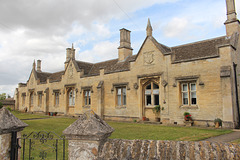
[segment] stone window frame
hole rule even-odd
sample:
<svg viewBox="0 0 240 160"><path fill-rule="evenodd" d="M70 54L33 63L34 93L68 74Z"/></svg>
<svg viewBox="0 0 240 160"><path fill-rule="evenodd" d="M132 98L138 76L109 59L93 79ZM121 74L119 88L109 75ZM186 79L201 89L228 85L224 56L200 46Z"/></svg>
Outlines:
<svg viewBox="0 0 240 160"><path fill-rule="evenodd" d="M37 92L38 98L38 107L42 107L42 106L43 98L42 100L43 95L43 91L39 91ZM40 101L40 99L41 99L41 100Z"/></svg>
<svg viewBox="0 0 240 160"><path fill-rule="evenodd" d="M69 107L74 107L75 106L76 96L76 92L74 88L70 88L68 94L69 92L68 97L68 103Z"/></svg>
<svg viewBox="0 0 240 160"><path fill-rule="evenodd" d="M126 82L122 83L114 83L113 82L111 91L112 93L115 92L114 97L115 95L115 106L117 109L126 108L127 108L127 89L128 90L130 90L129 86L129 82ZM118 104L118 90L121 89L121 105ZM126 90L125 96L124 95L124 87L126 89L125 92ZM125 102L126 104L124 104L124 97L125 97Z"/></svg>
<svg viewBox="0 0 240 160"><path fill-rule="evenodd" d="M82 107L85 108L91 108L92 102L92 96L93 90L92 86L82 86L81 88L81 92L79 93L82 93ZM86 96L85 95L87 91L88 93L87 100L87 104L85 103L86 101ZM90 95L90 104L89 101L89 93Z"/></svg>
<svg viewBox="0 0 240 160"><path fill-rule="evenodd" d="M185 76L175 77L175 82L173 86L174 87L176 87L176 84L178 84L179 92L179 108L190 109L197 109L199 108L198 103L199 99L198 101L198 86L197 84L201 85L199 86L204 86L204 83L200 81L200 75L194 75L192 76ZM196 104L193 104L189 103L191 98L191 96L190 98L191 90L189 88L189 84L193 84L193 82L196 86L196 91L195 89L196 95ZM188 84L188 104L186 105L183 104L182 86L184 84Z"/></svg>
<svg viewBox="0 0 240 160"><path fill-rule="evenodd" d="M61 94L60 89L55 89L54 91L53 89L54 101L54 106L57 107L59 106L60 102L60 96Z"/></svg>
<svg viewBox="0 0 240 160"><path fill-rule="evenodd" d="M156 106L156 105L160 105L160 86L158 81L156 80L149 80L148 82L144 84L144 104L146 108L152 108ZM147 105L146 91L146 87L148 86L151 85L151 94L150 92L151 98L151 105ZM153 96L158 95L158 104L156 104L154 103L155 97ZM158 94L154 94L154 91L152 90L158 90ZM154 89L154 84L158 86L158 89Z"/></svg>

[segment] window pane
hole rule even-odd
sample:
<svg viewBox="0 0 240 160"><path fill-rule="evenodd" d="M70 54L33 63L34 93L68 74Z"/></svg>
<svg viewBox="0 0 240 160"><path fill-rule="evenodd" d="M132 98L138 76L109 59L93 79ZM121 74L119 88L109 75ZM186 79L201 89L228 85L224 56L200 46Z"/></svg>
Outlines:
<svg viewBox="0 0 240 160"><path fill-rule="evenodd" d="M121 103L121 95L118 95L117 97L117 99L118 97L117 102L120 107Z"/></svg>
<svg viewBox="0 0 240 160"><path fill-rule="evenodd" d="M151 105L151 95L146 95L146 105Z"/></svg>
<svg viewBox="0 0 240 160"><path fill-rule="evenodd" d="M154 105L159 105L159 95L154 95Z"/></svg>
<svg viewBox="0 0 240 160"><path fill-rule="evenodd" d="M151 94L151 90L145 90L145 94L149 94L150 95Z"/></svg>
<svg viewBox="0 0 240 160"><path fill-rule="evenodd" d="M121 95L121 88L118 88L117 91L117 95Z"/></svg>
<svg viewBox="0 0 240 160"><path fill-rule="evenodd" d="M153 89L159 89L159 86L157 84L153 83Z"/></svg>
<svg viewBox="0 0 240 160"><path fill-rule="evenodd" d="M150 84L145 88L147 89L151 89L151 84Z"/></svg>
<svg viewBox="0 0 240 160"><path fill-rule="evenodd" d="M85 96L89 95L88 94L87 90L86 92L85 90Z"/></svg>
<svg viewBox="0 0 240 160"><path fill-rule="evenodd" d="M89 96L88 102L89 104L87 105L91 105L91 98Z"/></svg>
<svg viewBox="0 0 240 160"><path fill-rule="evenodd" d="M126 105L126 95L123 95L123 105Z"/></svg>
<svg viewBox="0 0 240 160"><path fill-rule="evenodd" d="M196 84L191 84L191 91L196 91Z"/></svg>
<svg viewBox="0 0 240 160"><path fill-rule="evenodd" d="M153 94L159 94L159 90L153 90Z"/></svg>
<svg viewBox="0 0 240 160"><path fill-rule="evenodd" d="M92 92L88 91L88 95L90 98L91 94L91 93Z"/></svg>
<svg viewBox="0 0 240 160"><path fill-rule="evenodd" d="M188 104L188 93L183 93L183 104L186 105Z"/></svg>
<svg viewBox="0 0 240 160"><path fill-rule="evenodd" d="M196 104L196 98L197 100L196 96L196 92L191 92L191 104Z"/></svg>
<svg viewBox="0 0 240 160"><path fill-rule="evenodd" d="M183 84L182 87L182 91L188 91L188 85L187 84Z"/></svg>
<svg viewBox="0 0 240 160"><path fill-rule="evenodd" d="M123 95L126 95L126 88L123 88Z"/></svg>

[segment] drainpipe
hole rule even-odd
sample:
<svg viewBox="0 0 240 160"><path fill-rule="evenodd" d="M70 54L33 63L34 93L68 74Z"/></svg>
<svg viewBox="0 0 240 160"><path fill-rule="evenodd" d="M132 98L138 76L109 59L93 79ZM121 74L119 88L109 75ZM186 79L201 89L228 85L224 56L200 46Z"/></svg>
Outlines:
<svg viewBox="0 0 240 160"><path fill-rule="evenodd" d="M233 61L234 76L235 84L235 88L236 102L237 107L238 119L238 123L237 128L239 128L240 126L240 116L239 113L240 115L239 110L239 102L238 93L238 89L237 84L238 86L237 81L237 74L236 70L237 64L236 65Z"/></svg>

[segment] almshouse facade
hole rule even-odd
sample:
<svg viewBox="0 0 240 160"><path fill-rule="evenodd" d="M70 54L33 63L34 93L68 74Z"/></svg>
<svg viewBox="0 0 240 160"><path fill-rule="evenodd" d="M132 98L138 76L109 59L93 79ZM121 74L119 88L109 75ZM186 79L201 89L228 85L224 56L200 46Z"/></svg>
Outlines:
<svg viewBox="0 0 240 160"><path fill-rule="evenodd" d="M20 110L26 110L30 112L56 112L68 115L78 115L89 109L93 110L104 119L121 120L129 120L147 118L151 121L154 121L155 115L151 109L157 105L160 105L162 109L159 115L163 124L183 124L183 112L190 112L196 125L212 125L215 118L221 118L223 121L223 126L233 128L239 125L239 88L238 84L240 84L238 74L240 70L240 43L239 39L240 23L236 16L235 5L234 0L226 0L227 6L226 36L174 47L169 47L158 42L152 35L152 28L149 20L146 31L146 37L140 49L136 55L132 55L132 51L130 37L130 31L123 29L120 30L120 45L118 49L118 58L111 60L98 63L89 63L76 60L74 47L66 49L66 53L65 70L54 73L41 72L41 61L37 60L37 69L34 61L31 74L27 83L19 83L16 94L16 107Z"/></svg>

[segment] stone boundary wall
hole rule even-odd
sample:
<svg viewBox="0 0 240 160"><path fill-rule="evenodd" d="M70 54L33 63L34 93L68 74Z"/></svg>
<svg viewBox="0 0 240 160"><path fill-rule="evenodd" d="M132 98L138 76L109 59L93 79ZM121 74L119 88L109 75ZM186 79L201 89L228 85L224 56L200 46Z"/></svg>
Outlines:
<svg viewBox="0 0 240 160"><path fill-rule="evenodd" d="M211 159L222 160L230 160L236 159L234 160L240 159L240 145L238 145L227 143L221 143L213 142L215 143L204 141L199 142L181 141L168 141L146 140L128 140L112 139L108 139L100 151L98 160L162 160L160 159L167 160L180 160L184 159L189 160L207 160Z"/></svg>

